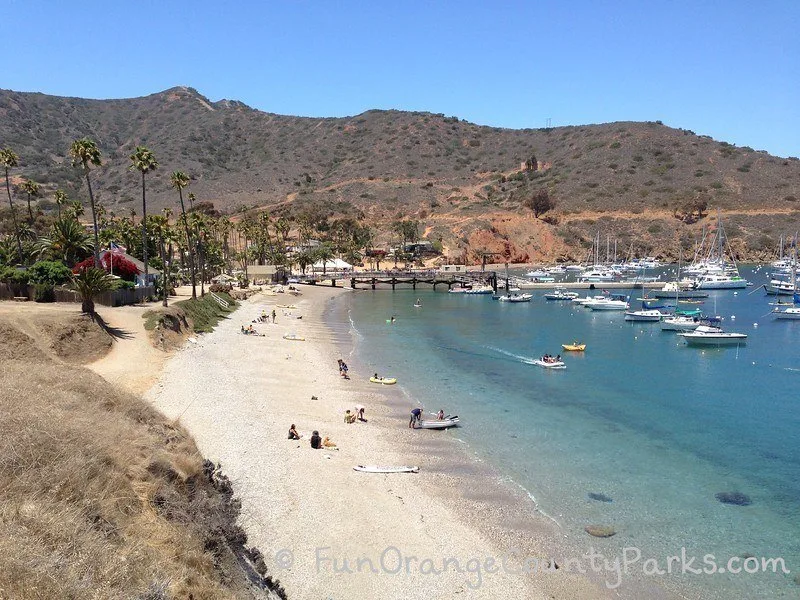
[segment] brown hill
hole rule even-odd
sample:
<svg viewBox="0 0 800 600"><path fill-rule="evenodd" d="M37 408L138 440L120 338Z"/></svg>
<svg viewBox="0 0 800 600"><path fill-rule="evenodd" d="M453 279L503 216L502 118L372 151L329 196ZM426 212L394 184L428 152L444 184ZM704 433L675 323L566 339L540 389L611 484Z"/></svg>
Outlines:
<svg viewBox="0 0 800 600"><path fill-rule="evenodd" d="M679 241L688 249L707 219L687 216L687 204L722 210L740 257L764 257L774 251L779 235L800 228L800 160L777 157L745 147L741 148L657 123L626 122L545 129L514 130L480 126L439 114L374 110L349 118L305 118L264 113L234 101L211 102L192 88L179 87L145 97L120 100L86 100L7 91L0 91L0 144L12 147L20 156L21 168L14 172L44 183L47 190L65 186L73 197L85 196L78 173L65 156L71 140L88 135L98 141L106 161L95 177L101 203L119 214L140 210L139 175L130 171L128 156L139 143L152 148L161 165L149 178L148 193L154 208L176 205L175 193L167 186L170 171L185 170L194 178L191 188L200 200L208 200L227 213L258 206L290 216L304 211L322 215L352 215L366 218L380 230L397 218L419 218L429 239L441 239L449 252L473 258L477 250L501 251L507 240L516 259L582 258L596 231L619 241L622 248L636 242L637 251L675 257ZM545 222L535 218L523 202L544 188L557 205ZM521 167L533 157L530 170Z"/></svg>

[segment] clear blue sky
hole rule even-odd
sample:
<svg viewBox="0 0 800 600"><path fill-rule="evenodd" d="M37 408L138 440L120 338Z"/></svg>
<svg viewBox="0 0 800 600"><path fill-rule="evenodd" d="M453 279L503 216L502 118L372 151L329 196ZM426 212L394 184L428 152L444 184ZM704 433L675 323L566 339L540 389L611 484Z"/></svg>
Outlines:
<svg viewBox="0 0 800 600"><path fill-rule="evenodd" d="M420 110L457 116L476 123L515 128L553 126L627 120L658 120L722 140L783 156L800 156L800 0L753 0L509 1L288 1L82 1L0 0L3 42L8 55L0 79L0 88L95 98L137 97L178 85L192 86L213 100L236 99L263 111L310 116L347 116L373 108Z"/></svg>

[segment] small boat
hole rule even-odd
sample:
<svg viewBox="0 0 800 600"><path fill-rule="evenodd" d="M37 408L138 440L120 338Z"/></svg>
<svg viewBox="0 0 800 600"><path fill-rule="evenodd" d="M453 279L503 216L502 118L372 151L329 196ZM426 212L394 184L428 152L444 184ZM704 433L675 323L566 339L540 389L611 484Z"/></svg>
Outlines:
<svg viewBox="0 0 800 600"><path fill-rule="evenodd" d="M420 303L415 303L414 302L413 307L418 308L422 307L422 304Z"/></svg>
<svg viewBox="0 0 800 600"><path fill-rule="evenodd" d="M404 473L419 473L419 466L389 466L367 465L358 465L352 468L358 472L373 473L381 473L385 474Z"/></svg>
<svg viewBox="0 0 800 600"><path fill-rule="evenodd" d="M526 293L520 294L511 294L498 296L498 300L502 302L518 302L530 302L532 298L532 294Z"/></svg>
<svg viewBox="0 0 800 600"><path fill-rule="evenodd" d="M388 385L392 385L396 384L397 380L396 378L378 377L370 377L370 382L379 384Z"/></svg>
<svg viewBox="0 0 800 600"><path fill-rule="evenodd" d="M448 290L448 293L453 294L457 294L466 293L468 289L469 288L459 287L455 287Z"/></svg>
<svg viewBox="0 0 800 600"><path fill-rule="evenodd" d="M800 320L800 307L793 306L782 310L777 309L772 313L775 319L788 320Z"/></svg>
<svg viewBox="0 0 800 600"><path fill-rule="evenodd" d="M595 311L601 311L627 310L629 307L628 298L626 295L618 294L613 294L598 300L595 299L588 302L583 305Z"/></svg>
<svg viewBox="0 0 800 600"><path fill-rule="evenodd" d="M566 351L583 352L586 348L586 344L581 344L576 343L572 344L562 344L562 348Z"/></svg>
<svg viewBox="0 0 800 600"><path fill-rule="evenodd" d="M415 423L413 428L422 429L445 429L459 425L459 416L449 416L443 419L427 420L422 420Z"/></svg>
<svg viewBox="0 0 800 600"><path fill-rule="evenodd" d="M532 270L525 274L526 277L531 278L542 278L547 277L551 274L549 272L543 269L536 270Z"/></svg>
<svg viewBox="0 0 800 600"><path fill-rule="evenodd" d="M558 361L554 359L550 360L544 360L544 357L540 358L541 359L534 360L532 364L548 369L566 369L566 364L562 361Z"/></svg>
<svg viewBox="0 0 800 600"><path fill-rule="evenodd" d="M544 296L546 300L557 301L570 301L580 296L577 292L571 292L567 291L563 288L556 288L554 291L546 294Z"/></svg>
<svg viewBox="0 0 800 600"><path fill-rule="evenodd" d="M293 333L287 333L282 336L284 340L297 341L305 341L305 337L303 337Z"/></svg>
<svg viewBox="0 0 800 600"><path fill-rule="evenodd" d="M465 290L466 295L485 295L494 293L494 289L490 286L486 285L481 285L479 286L474 286L470 289Z"/></svg>
<svg viewBox="0 0 800 600"><path fill-rule="evenodd" d="M678 334L684 338L688 345L699 346L709 346L734 345L744 344L747 337L747 334L728 332L724 332L721 328L708 325L700 325L693 331L682 332Z"/></svg>
<svg viewBox="0 0 800 600"><path fill-rule="evenodd" d="M632 311L626 311L624 319L625 321L648 322L658 322L666 315L662 313L657 309L642 309L644 310Z"/></svg>

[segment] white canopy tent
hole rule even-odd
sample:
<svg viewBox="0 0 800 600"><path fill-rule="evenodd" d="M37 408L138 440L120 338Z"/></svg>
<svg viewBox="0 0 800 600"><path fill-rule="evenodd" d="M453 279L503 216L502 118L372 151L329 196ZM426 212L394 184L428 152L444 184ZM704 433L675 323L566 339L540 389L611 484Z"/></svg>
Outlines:
<svg viewBox="0 0 800 600"><path fill-rule="evenodd" d="M347 271L352 269L352 265L338 258L325 261L324 266L325 273L332 272ZM312 272L323 272L323 261L318 261L312 265Z"/></svg>

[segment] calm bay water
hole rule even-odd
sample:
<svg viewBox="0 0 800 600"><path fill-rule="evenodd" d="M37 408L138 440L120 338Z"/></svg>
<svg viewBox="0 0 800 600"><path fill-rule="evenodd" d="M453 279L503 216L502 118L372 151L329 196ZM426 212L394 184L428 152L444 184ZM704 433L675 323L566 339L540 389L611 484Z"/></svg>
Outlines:
<svg viewBox="0 0 800 600"><path fill-rule="evenodd" d="M714 554L721 566L732 556L783 557L792 574L673 576L666 584L696 590L698 597L797 597L796 571L800 572L800 477L800 322L774 321L763 292L748 290L712 292L702 309L725 317L724 327L749 334L746 346L721 349L688 348L677 334L660 331L658 324L624 322L622 312L595 312L566 303L546 301L538 290L530 304L499 303L488 296L469 296L429 290L365 291L346 296L339 308L349 312L355 334L357 359L371 372L397 377L405 392L428 411L444 410L462 417L463 428L439 435L456 435L532 494L541 509L560 523L574 547L600 546L609 558L631 545L663 563L683 547L696 556ZM554 372L529 364L544 352L565 356L567 370ZM583 527L592 523L613 525L619 533L601 542L584 534ZM751 497L751 506L724 505L714 498L717 492L739 491ZM562 353L561 344L577 340L587 343L586 353ZM765 280L761 273L743 270L743 274L758 285ZM598 502L587 497L590 492L607 494L614 502ZM415 298L422 298L423 308L413 308ZM385 321L396 314L394 325Z"/></svg>

